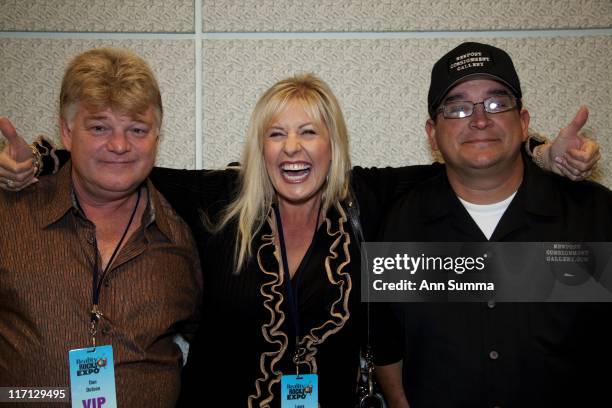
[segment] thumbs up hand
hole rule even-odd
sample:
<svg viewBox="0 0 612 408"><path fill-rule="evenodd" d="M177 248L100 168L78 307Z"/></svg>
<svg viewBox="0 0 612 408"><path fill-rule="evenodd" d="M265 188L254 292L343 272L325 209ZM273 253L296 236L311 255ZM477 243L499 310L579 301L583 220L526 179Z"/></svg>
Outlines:
<svg viewBox="0 0 612 408"><path fill-rule="evenodd" d="M33 160L33 154L31 148L23 138L18 135L14 127L7 117L0 117L0 131L8 143L0 154L0 188L12 191L18 191L38 181L34 176L36 171Z"/></svg>
<svg viewBox="0 0 612 408"><path fill-rule="evenodd" d="M550 165L549 169L556 173L567 177L573 180L582 180L590 176L595 165L600 158L599 145L595 140L585 137L582 129L587 121L589 112L587 106L582 106L569 124L561 130L556 138L544 154Z"/></svg>

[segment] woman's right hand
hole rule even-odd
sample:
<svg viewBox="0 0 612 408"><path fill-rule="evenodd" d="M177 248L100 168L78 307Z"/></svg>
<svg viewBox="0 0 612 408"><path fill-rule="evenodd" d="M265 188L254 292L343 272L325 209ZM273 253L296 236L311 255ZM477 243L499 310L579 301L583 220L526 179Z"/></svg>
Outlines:
<svg viewBox="0 0 612 408"><path fill-rule="evenodd" d="M0 154L0 188L10 191L19 191L28 186L37 182L38 180L35 176L37 170L34 163L32 150L25 140L18 135L14 127L7 117L0 117L0 131L4 137L8 142Z"/></svg>

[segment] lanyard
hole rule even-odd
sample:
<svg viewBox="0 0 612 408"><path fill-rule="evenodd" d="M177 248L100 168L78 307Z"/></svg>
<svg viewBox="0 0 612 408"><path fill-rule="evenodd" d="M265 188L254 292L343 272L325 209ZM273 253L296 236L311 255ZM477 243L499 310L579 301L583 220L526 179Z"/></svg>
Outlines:
<svg viewBox="0 0 612 408"><path fill-rule="evenodd" d="M298 290L301 277L301 271L307 263L315 246L315 241L321 209L321 203L317 213L316 223L310 246L303 259L300 266L294 275L296 283L294 291L289 270L287 254L281 217L279 209L277 205L272 205L276 216L278 235L285 280L285 284L289 307L288 314L290 315L294 330L295 338L295 349L293 361L296 365L296 371L299 375L299 366L300 360L305 351L299 347L299 340L300 332L298 308Z"/></svg>
<svg viewBox="0 0 612 408"><path fill-rule="evenodd" d="M99 269L100 269L98 260L99 256L96 253L95 263L93 271L92 292L92 296L91 323L90 332L92 339L93 348L95 349L96 345L96 341L95 336L97 332L97 324L101 318L102 314L98 306L101 287L101 283L109 270L127 234L132 223L138 208L141 195L141 190L139 186L138 190L136 203L126 227L107 264L101 274L100 279L98 279ZM96 248L97 248L97 241L93 241Z"/></svg>

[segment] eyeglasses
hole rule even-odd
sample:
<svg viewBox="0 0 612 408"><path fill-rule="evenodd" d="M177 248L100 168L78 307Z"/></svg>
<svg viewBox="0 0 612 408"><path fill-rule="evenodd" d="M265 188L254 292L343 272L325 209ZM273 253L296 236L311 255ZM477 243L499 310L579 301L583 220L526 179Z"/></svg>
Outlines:
<svg viewBox="0 0 612 408"><path fill-rule="evenodd" d="M494 114L508 111L516 107L517 102L515 97L508 95L496 95L479 102L475 103L471 101L451 101L442 105L437 109L436 113L443 112L444 118L453 119L465 118L470 116L473 114L475 105L482 104L487 113Z"/></svg>

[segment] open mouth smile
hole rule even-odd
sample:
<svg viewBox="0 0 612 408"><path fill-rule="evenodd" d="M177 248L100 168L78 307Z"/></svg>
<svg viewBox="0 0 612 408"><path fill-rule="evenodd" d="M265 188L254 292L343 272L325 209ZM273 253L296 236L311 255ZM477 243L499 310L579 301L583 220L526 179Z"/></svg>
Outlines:
<svg viewBox="0 0 612 408"><path fill-rule="evenodd" d="M310 173L312 168L311 164L304 162L283 162L280 166L280 171L282 176L284 180L290 183L300 183L306 180Z"/></svg>

